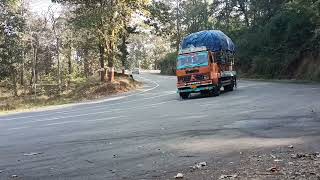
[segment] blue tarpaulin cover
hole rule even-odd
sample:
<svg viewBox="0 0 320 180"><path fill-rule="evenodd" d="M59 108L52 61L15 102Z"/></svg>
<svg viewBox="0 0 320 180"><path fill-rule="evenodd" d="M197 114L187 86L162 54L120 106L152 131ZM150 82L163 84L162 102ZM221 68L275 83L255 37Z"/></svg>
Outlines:
<svg viewBox="0 0 320 180"><path fill-rule="evenodd" d="M181 45L181 49L185 49L195 47L201 47L205 46L208 50L213 51L226 51L235 52L235 46L231 39L221 31L217 30L208 30L206 31L202 31L188 35L189 36L185 37Z"/></svg>

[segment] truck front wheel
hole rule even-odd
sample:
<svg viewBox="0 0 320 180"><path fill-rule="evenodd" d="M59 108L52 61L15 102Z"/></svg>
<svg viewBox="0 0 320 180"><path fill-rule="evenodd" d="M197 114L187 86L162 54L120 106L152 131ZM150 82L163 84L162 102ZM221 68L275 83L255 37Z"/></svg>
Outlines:
<svg viewBox="0 0 320 180"><path fill-rule="evenodd" d="M219 96L221 91L220 92L220 87L218 87L220 86L216 87L210 91L210 96L215 96L213 97Z"/></svg>
<svg viewBox="0 0 320 180"><path fill-rule="evenodd" d="M190 94L191 93L179 93L180 97L183 99L188 99Z"/></svg>
<svg viewBox="0 0 320 180"><path fill-rule="evenodd" d="M216 96L214 97L219 96L220 96L221 90L220 92L220 87L216 87L218 88L214 88L213 92L213 96Z"/></svg>

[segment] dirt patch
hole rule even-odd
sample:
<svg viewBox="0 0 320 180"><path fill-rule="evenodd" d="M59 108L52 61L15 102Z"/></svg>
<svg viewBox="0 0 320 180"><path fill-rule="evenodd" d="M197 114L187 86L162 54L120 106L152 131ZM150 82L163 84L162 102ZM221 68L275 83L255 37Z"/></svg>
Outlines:
<svg viewBox="0 0 320 180"><path fill-rule="evenodd" d="M200 153L217 152L222 150L222 151L226 153L230 153L234 151L235 150L245 150L255 148L268 148L270 147L286 145L292 143L297 144L295 143L300 143L303 139L295 138L272 139L264 138L237 138L231 139L217 138L211 139L213 138L203 138L201 139L196 139L189 141L188 141L181 143L177 143L171 146L172 149L193 153Z"/></svg>
<svg viewBox="0 0 320 180"><path fill-rule="evenodd" d="M203 180L220 179L254 179L263 180L294 179L299 179L320 180L320 152L307 152L302 148L296 148L290 145L272 149L258 149L240 152L237 154L230 154L230 156L222 159L214 159L209 161L205 167L195 169L190 167L178 172L184 175L184 179L199 179ZM161 179L173 179L174 172L173 174L163 176Z"/></svg>

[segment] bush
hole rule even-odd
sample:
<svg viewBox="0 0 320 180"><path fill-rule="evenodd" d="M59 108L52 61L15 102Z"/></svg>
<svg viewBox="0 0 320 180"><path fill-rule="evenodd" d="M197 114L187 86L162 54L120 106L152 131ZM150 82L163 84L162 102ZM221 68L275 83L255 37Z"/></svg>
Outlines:
<svg viewBox="0 0 320 180"><path fill-rule="evenodd" d="M317 20L313 17L317 17L316 11L307 3L302 1L298 3L289 3L281 10L276 13L264 24L254 25L238 36L233 37L238 47L238 60L237 64L243 73L253 76L261 76L267 78L277 78L294 76L293 71L297 70L303 59L302 53L306 50L319 51L318 47L319 41L315 40L316 38ZM310 61L309 63L314 63Z"/></svg>
<svg viewBox="0 0 320 180"><path fill-rule="evenodd" d="M173 53L169 53L161 60L159 64L161 72L161 74L170 75L175 75L176 71L176 65L177 53L175 52Z"/></svg>

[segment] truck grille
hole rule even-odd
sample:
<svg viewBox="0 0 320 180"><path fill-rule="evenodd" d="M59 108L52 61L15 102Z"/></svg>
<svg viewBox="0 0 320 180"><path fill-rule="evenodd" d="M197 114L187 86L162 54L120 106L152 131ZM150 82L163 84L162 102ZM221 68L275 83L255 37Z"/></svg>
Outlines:
<svg viewBox="0 0 320 180"><path fill-rule="evenodd" d="M191 76L184 76L186 77L183 77L182 81L183 79L183 82L190 82L191 80Z"/></svg>
<svg viewBox="0 0 320 180"><path fill-rule="evenodd" d="M205 80L205 79L204 75L196 75L194 76L197 81L201 81Z"/></svg>
<svg viewBox="0 0 320 180"><path fill-rule="evenodd" d="M184 76L182 79L183 82L188 82L201 81L206 80L204 75L200 74L197 75ZM191 77L193 76L193 78Z"/></svg>

